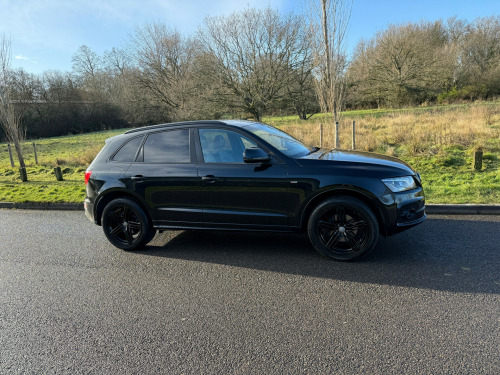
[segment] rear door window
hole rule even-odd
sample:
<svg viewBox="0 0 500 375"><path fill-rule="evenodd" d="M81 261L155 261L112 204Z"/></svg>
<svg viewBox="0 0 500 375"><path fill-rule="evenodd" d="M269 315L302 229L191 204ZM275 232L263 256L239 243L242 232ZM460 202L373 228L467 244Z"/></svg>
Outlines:
<svg viewBox="0 0 500 375"><path fill-rule="evenodd" d="M144 163L190 163L191 161L189 130L187 129L176 130L154 133L150 134L147 138L144 144Z"/></svg>

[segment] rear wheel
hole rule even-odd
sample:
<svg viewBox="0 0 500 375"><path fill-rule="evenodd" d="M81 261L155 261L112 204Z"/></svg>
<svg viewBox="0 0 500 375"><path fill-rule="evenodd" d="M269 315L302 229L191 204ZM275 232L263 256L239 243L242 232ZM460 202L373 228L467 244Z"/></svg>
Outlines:
<svg viewBox="0 0 500 375"><path fill-rule="evenodd" d="M371 210L362 202L354 198L348 197L335 197L322 202L312 213L309 219L308 226L308 233L310 241L318 252L328 257L338 260L351 260L364 255L374 248L378 240L379 229L377 219Z"/></svg>
<svg viewBox="0 0 500 375"><path fill-rule="evenodd" d="M129 199L123 198L112 200L104 209L102 219L102 225L104 233L110 242L115 246L124 250L135 250L142 247L152 240L155 234L155 230L153 229L149 220L141 207L135 202Z"/></svg>

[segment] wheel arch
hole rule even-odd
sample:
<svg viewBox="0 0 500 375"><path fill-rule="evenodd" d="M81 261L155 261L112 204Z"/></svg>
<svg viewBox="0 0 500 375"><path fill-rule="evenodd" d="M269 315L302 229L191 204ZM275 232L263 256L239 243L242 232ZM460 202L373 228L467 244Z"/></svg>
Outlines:
<svg viewBox="0 0 500 375"><path fill-rule="evenodd" d="M357 199L364 203L371 209L377 220L379 225L379 233L385 236L387 235L386 224L387 220L384 216L382 209L374 202L375 197L371 196L367 193L359 190L355 190L347 188L337 188L325 191L324 191L311 199L306 205L301 216L300 227L303 232L307 227L307 223L315 207L316 207L322 202L327 199L335 197L346 196Z"/></svg>
<svg viewBox="0 0 500 375"><path fill-rule="evenodd" d="M138 204L142 208L144 212L151 224L152 224L152 219L150 215L149 211L144 203L140 198L134 195L128 191L119 189L113 189L101 195L97 201L94 210L94 214L95 220L97 225L102 225L102 214L106 205L110 202L115 199L122 198L126 198L131 200Z"/></svg>

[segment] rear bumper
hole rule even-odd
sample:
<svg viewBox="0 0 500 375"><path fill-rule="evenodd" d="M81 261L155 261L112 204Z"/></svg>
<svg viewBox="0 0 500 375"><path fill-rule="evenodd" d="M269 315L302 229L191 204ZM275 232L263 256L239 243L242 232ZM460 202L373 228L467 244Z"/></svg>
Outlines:
<svg viewBox="0 0 500 375"><path fill-rule="evenodd" d="M86 215L89 220L95 223L96 223L96 221L94 217L94 203L90 201L90 199L89 198L85 198L84 201L84 210Z"/></svg>

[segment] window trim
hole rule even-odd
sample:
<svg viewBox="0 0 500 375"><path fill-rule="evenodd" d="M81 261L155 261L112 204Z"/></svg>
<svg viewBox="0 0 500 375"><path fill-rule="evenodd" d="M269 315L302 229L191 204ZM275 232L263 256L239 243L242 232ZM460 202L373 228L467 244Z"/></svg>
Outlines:
<svg viewBox="0 0 500 375"><path fill-rule="evenodd" d="M143 134L130 138L123 143L108 159L109 162L118 163L134 163L137 158L139 150L140 150L143 145L145 138L146 138L144 134ZM115 157L122 148L129 143L135 139L139 138L142 137L142 140L136 152L132 161L122 161L114 160Z"/></svg>

